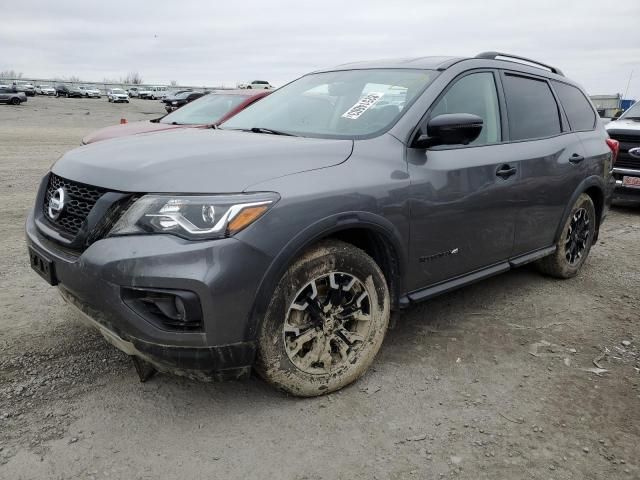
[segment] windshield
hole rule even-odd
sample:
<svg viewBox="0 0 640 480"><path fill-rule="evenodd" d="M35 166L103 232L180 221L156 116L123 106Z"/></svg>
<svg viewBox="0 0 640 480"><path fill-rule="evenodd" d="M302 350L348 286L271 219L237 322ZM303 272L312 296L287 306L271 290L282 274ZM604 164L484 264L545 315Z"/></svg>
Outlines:
<svg viewBox="0 0 640 480"><path fill-rule="evenodd" d="M401 115L403 111L426 87L437 75L436 71L411 69L370 69L328 72L307 75L281 88L224 123L222 128L249 130L253 128L268 129L300 136L327 138L357 138L381 133L389 128Z"/></svg>
<svg viewBox="0 0 640 480"><path fill-rule="evenodd" d="M241 95L217 94L208 94L184 106L161 119L160 123L171 124L199 125L206 124L212 124L218 122L223 116L246 100L247 96Z"/></svg>
<svg viewBox="0 0 640 480"><path fill-rule="evenodd" d="M116 88L114 89L112 89L112 93L121 94L125 93L124 92L124 90Z"/></svg>
<svg viewBox="0 0 640 480"><path fill-rule="evenodd" d="M631 106L620 118L640 118L640 102L637 102Z"/></svg>

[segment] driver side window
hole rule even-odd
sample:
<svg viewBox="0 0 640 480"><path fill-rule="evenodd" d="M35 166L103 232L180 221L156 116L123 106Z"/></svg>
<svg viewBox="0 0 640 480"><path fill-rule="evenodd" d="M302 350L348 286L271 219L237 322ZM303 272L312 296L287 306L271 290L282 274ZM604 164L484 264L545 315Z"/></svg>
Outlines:
<svg viewBox="0 0 640 480"><path fill-rule="evenodd" d="M438 102L431 112L431 119L440 114L467 113L476 115L483 119L483 127L479 137L468 145L477 146L501 142L501 131L499 105L494 75L489 72L481 72L468 75L458 80Z"/></svg>

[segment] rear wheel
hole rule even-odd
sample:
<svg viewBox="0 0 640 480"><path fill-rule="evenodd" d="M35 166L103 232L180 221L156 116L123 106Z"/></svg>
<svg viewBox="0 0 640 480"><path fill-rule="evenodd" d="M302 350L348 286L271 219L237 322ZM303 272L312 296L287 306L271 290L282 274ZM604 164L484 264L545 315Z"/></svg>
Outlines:
<svg viewBox="0 0 640 480"><path fill-rule="evenodd" d="M332 392L352 383L364 373L373 361L383 341L390 315L389 293L384 275L373 259L363 251L349 244L338 241L326 241L309 250L293 263L278 284L258 334L258 356L256 368L262 377L275 386L291 394L309 397Z"/></svg>
<svg viewBox="0 0 640 480"><path fill-rule="evenodd" d="M575 203L566 221L561 235L556 245L555 253L538 261L537 266L541 272L559 278L570 278L576 275L586 260L593 242L597 220L595 208L592 199L584 192L579 197Z"/></svg>

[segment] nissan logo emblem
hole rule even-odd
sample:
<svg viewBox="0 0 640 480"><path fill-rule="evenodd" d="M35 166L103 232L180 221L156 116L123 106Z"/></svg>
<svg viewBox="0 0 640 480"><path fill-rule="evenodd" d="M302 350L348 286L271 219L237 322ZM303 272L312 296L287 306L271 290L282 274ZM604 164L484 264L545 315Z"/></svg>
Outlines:
<svg viewBox="0 0 640 480"><path fill-rule="evenodd" d="M635 158L640 158L640 147L635 147L637 148L633 148L628 151L629 155Z"/></svg>
<svg viewBox="0 0 640 480"><path fill-rule="evenodd" d="M65 190L61 187L54 191L49 200L48 205L48 214L51 220L57 220L62 212L65 204Z"/></svg>

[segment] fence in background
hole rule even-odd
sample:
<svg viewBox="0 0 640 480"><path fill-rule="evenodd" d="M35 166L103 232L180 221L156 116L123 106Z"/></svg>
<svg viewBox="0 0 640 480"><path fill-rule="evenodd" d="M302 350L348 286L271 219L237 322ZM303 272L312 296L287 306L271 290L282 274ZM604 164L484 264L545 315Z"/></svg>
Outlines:
<svg viewBox="0 0 640 480"><path fill-rule="evenodd" d="M133 84L101 82L88 82L80 81L76 82L51 79L17 78L0 78L0 84L11 84L15 81L28 82L35 86L38 85L45 85L54 86L59 84L68 85L83 85L92 86L100 90L104 93L111 88L120 88L127 90L132 87L142 88L154 86L166 86L168 90L189 89L196 91L203 91L220 90L235 89L235 86L226 86L222 85L216 86L198 86L151 84Z"/></svg>

